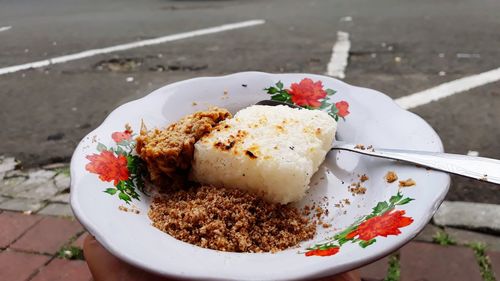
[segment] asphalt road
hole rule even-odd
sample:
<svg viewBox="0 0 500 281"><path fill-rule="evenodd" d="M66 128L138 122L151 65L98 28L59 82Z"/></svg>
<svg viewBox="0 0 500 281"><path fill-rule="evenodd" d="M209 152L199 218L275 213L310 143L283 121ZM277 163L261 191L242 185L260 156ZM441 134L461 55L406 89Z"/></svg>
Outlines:
<svg viewBox="0 0 500 281"><path fill-rule="evenodd" d="M265 19L266 23L262 25L86 58L52 66L0 75L0 118L2 125L0 136L0 155L14 156L22 161L24 166L31 167L53 162L68 161L75 146L83 136L103 121L107 114L120 104L143 96L155 89L172 82L198 76L218 75L247 70L274 72L305 72L323 74L330 59L332 47L338 30L350 33L351 47L345 81L352 84L377 89L396 99L449 81L500 67L500 1L448 0L437 1L363 0L337 1L269 0L243 1L91 0L87 1L65 0L3 0L0 4L0 27L11 26L8 30L0 31L0 68L27 63L82 51L252 19ZM478 151L480 156L500 158L500 81L412 109L434 127L441 137L448 152L465 154L470 150ZM454 177L448 200L476 201L500 204L500 187Z"/></svg>

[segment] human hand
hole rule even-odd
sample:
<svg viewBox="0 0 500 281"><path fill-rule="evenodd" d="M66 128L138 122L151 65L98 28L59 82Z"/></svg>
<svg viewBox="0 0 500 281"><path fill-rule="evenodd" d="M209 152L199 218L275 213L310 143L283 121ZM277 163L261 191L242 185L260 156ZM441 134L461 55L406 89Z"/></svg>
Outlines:
<svg viewBox="0 0 500 281"><path fill-rule="evenodd" d="M86 236L84 243L84 254L86 261L95 281L166 281L175 280L175 279L159 276L128 264L115 257L104 248L96 239L89 235ZM341 274L316 280L317 281L360 281L360 278L356 271L352 271Z"/></svg>

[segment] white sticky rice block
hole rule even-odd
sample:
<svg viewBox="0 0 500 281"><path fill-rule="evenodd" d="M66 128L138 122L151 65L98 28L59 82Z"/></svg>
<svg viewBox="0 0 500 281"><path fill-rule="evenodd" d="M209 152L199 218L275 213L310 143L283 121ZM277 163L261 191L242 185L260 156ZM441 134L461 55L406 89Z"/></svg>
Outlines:
<svg viewBox="0 0 500 281"><path fill-rule="evenodd" d="M233 118L224 120L208 135L199 140L195 145L195 149L191 175L192 180L205 184L230 188L237 188L262 195L268 201L284 204L300 200L308 189L312 175L317 171L331 147L336 132L336 121L325 112L317 110L296 109L285 106L268 106L254 105L238 112Z"/></svg>

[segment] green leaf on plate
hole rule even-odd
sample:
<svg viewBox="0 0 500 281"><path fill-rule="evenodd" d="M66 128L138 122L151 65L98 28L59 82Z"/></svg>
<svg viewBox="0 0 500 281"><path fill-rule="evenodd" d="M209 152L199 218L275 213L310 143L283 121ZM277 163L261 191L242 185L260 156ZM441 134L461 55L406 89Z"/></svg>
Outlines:
<svg viewBox="0 0 500 281"><path fill-rule="evenodd" d="M328 96L330 96L336 93L336 91L331 89L327 89L325 90Z"/></svg>
<svg viewBox="0 0 500 281"><path fill-rule="evenodd" d="M108 188L103 192L110 194L110 195L114 195L118 190L114 188Z"/></svg>
<svg viewBox="0 0 500 281"><path fill-rule="evenodd" d="M360 241L359 245L363 248L365 248L372 244L376 242L376 239L370 239L372 240L364 241Z"/></svg>
<svg viewBox="0 0 500 281"><path fill-rule="evenodd" d="M279 92L278 89L277 89L274 87L271 87L263 89L267 92L267 93L272 95L277 93Z"/></svg>
<svg viewBox="0 0 500 281"><path fill-rule="evenodd" d="M398 193L390 198L389 202L392 204L396 204L396 202L400 201L402 199L403 195L399 192Z"/></svg>
<svg viewBox="0 0 500 281"><path fill-rule="evenodd" d="M379 202L373 209L373 213L375 214L379 214L386 210L389 206L387 202L383 201L384 202Z"/></svg>
<svg viewBox="0 0 500 281"><path fill-rule="evenodd" d="M123 192L120 192L119 195L118 195L121 200L124 200L128 205L131 200L130 196Z"/></svg>
<svg viewBox="0 0 500 281"><path fill-rule="evenodd" d="M288 97L285 95L281 94L278 94L271 96L272 101L273 100L280 101L284 102L287 101Z"/></svg>
<svg viewBox="0 0 500 281"><path fill-rule="evenodd" d="M106 151L107 149L107 147L103 144L99 142L97 146L97 151L102 152L102 151Z"/></svg>
<svg viewBox="0 0 500 281"><path fill-rule="evenodd" d="M408 203L414 200L414 199L408 197L406 198L405 198L397 203L396 205L403 205Z"/></svg>

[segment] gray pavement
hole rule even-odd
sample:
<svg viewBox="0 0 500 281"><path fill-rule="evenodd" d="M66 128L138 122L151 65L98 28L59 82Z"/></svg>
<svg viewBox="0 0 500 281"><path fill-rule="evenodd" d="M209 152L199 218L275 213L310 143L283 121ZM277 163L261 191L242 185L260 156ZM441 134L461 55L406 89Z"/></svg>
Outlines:
<svg viewBox="0 0 500 281"><path fill-rule="evenodd" d="M410 1L381 0L325 1L277 0L235 1L99 0L85 1L65 0L20 1L2 1L0 12L0 26L13 26L9 30L0 32L0 68L82 51L251 19L265 19L267 24L94 57L38 69L0 75L0 119L3 124L0 136L0 155L12 156L22 161L24 167L33 168L53 162L67 162L79 140L102 121L110 111L120 104L143 96L159 87L172 82L204 75L217 75L246 70L258 70L270 72L297 72L324 73L339 29L349 33L352 45L344 81L352 84L376 89L396 98L426 89L448 81L500 67L500 16L500 2L492 0L483 1L480 6L474 0ZM473 90L413 109L433 126L442 138L447 151L464 154L471 150L479 151L480 156L500 158L500 98L499 83L493 83ZM455 177L447 199L500 204L500 194L496 186Z"/></svg>

